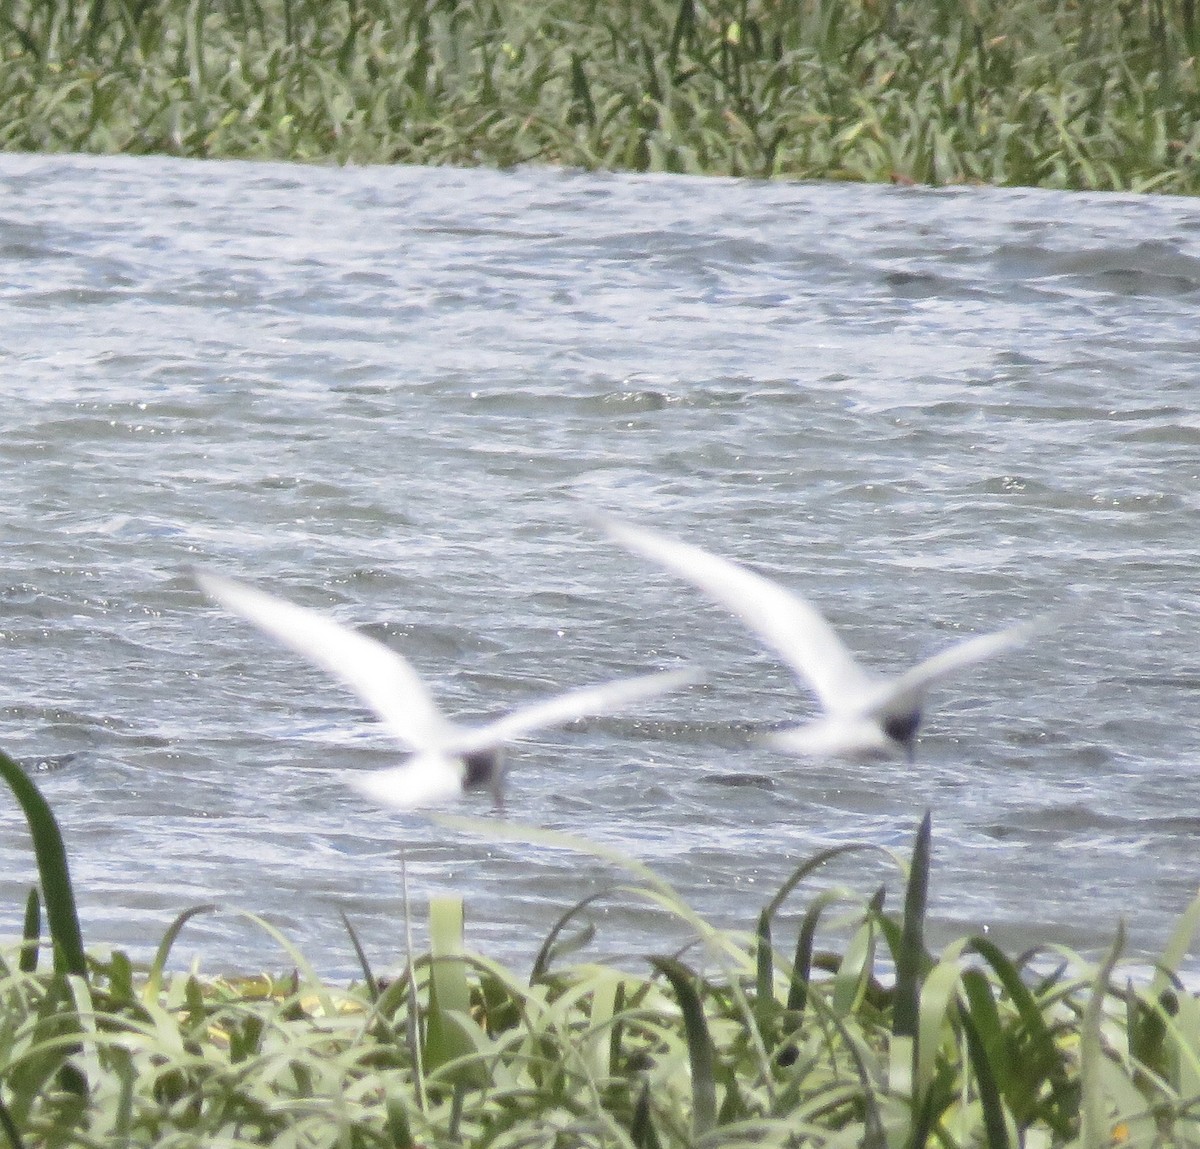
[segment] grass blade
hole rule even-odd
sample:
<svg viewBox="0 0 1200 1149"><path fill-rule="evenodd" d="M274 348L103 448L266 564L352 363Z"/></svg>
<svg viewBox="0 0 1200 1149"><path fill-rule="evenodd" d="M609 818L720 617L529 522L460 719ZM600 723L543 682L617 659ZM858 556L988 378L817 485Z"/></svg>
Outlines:
<svg viewBox="0 0 1200 1149"><path fill-rule="evenodd" d="M952 1003L956 999L962 973L955 956L948 955L926 975L921 994L921 1004L916 1047L913 1088L914 1096L919 1099L924 1097L932 1085L935 1075L937 1054Z"/></svg>
<svg viewBox="0 0 1200 1149"><path fill-rule="evenodd" d="M25 1149L24 1142L16 1125L6 1105L0 1099L0 1126L6 1134L11 1149Z"/></svg>
<svg viewBox="0 0 1200 1149"><path fill-rule="evenodd" d="M146 983L143 990L143 1000L148 1001L156 1000L161 991L165 966L169 954L183 927L191 918L200 914L215 911L218 907L214 904L204 904L189 908L178 915L165 933L157 949L149 970Z"/></svg>
<svg viewBox="0 0 1200 1149"><path fill-rule="evenodd" d="M1080 1142L1083 1149L1101 1149L1112 1144L1110 1125L1108 1121L1102 1073L1104 1056L1101 1034L1101 1025L1104 1001L1109 992L1109 981L1125 944L1125 927L1123 919L1118 925L1117 933L1110 951L1097 973L1080 1025L1080 1109L1081 1123Z"/></svg>
<svg viewBox="0 0 1200 1149"><path fill-rule="evenodd" d="M380 994L379 986L360 940L348 917L343 910L339 909L339 914L349 937L362 971L369 999L373 1004L378 1002Z"/></svg>
<svg viewBox="0 0 1200 1149"><path fill-rule="evenodd" d="M919 1050L917 1040L920 1016L921 977L927 958L924 947L924 923L926 911L931 849L931 814L927 811L917 833L908 875L902 924L898 938L893 937L896 976L893 1000L889 1082L892 1089L904 1095L917 1096L914 1086Z"/></svg>
<svg viewBox="0 0 1200 1149"><path fill-rule="evenodd" d="M675 993L684 1021L691 1071L693 1098L693 1133L695 1139L699 1139L716 1127L717 1115L715 1073L716 1058L712 1040L699 996L695 988L695 976L686 966L672 958L655 957L650 959L655 968L666 977Z"/></svg>
<svg viewBox="0 0 1200 1149"><path fill-rule="evenodd" d="M542 980L547 976L552 961L566 952L571 952L580 946L574 941L568 942L565 948L559 946L558 941L560 935L569 923L584 909L593 902L607 895L610 891L602 889L579 900L557 919L539 950L532 965L529 981L531 986ZM590 940L589 928L585 928L584 935Z"/></svg>
<svg viewBox="0 0 1200 1149"><path fill-rule="evenodd" d="M19 958L19 969L26 973L35 973L38 965L41 930L41 910L39 894L36 885L30 889L26 904L22 933L23 940Z"/></svg>
<svg viewBox="0 0 1200 1149"><path fill-rule="evenodd" d="M397 1149L416 1149L417 1144L413 1138L406 1108L400 1098L390 1094L386 1100L385 1106L386 1112L385 1127L392 1145Z"/></svg>
<svg viewBox="0 0 1200 1149"><path fill-rule="evenodd" d="M1009 1047L1003 1063L996 1062L997 1072L1006 1072L1008 1080L1004 1086L1010 1107L1019 1124L1023 1125L1036 1114L1046 1120L1059 1138L1068 1139L1077 1110L1077 1097L1066 1072L1063 1054L1055 1042L1047 1021L1015 964L987 939L973 937L965 947L979 954L991 967L1018 1013L1021 1025L1018 1033L1006 1041ZM970 981L964 976L964 984L970 986Z"/></svg>
<svg viewBox="0 0 1200 1149"><path fill-rule="evenodd" d="M812 998L813 1009L836 1030L851 1058L852 1063L862 1088L861 1098L864 1126L859 1149L887 1149L888 1142L878 1095L867 1062L875 1063L870 1050L861 1039L855 1036L834 1009L818 995Z"/></svg>
<svg viewBox="0 0 1200 1149"><path fill-rule="evenodd" d="M31 834L54 952L55 972L73 974L82 978L87 977L87 964L63 839L56 820L47 803L31 780L14 760L0 750L0 775L13 791L25 814Z"/></svg>
<svg viewBox="0 0 1200 1149"><path fill-rule="evenodd" d="M1154 996L1158 996L1168 989L1170 980L1186 957L1193 938L1200 925L1200 897L1196 897L1189 905L1178 921L1173 931L1159 963L1151 985L1151 991Z"/></svg>
<svg viewBox="0 0 1200 1149"><path fill-rule="evenodd" d="M460 896L431 897L429 906L430 960L429 1000L423 1062L426 1071L430 1073L462 1058L464 1073L450 1072L456 1086L481 1085L486 1082L479 1072L478 1054L486 1045L486 1037L471 1017L471 996L465 955L463 902Z"/></svg>
<svg viewBox="0 0 1200 1149"><path fill-rule="evenodd" d="M967 1042L971 1064L979 1091L980 1103L984 1121L985 1142L989 1149L1011 1149L1008 1134L1008 1127L1005 1117L1003 1103L992 1064L988 1057L987 1052L969 1015L963 1013L961 1021Z"/></svg>
<svg viewBox="0 0 1200 1149"><path fill-rule="evenodd" d="M755 944L756 972L755 1011L761 1029L764 1025L775 1010L776 1004L774 993L774 955L772 945L770 919L765 910L759 915Z"/></svg>
<svg viewBox="0 0 1200 1149"><path fill-rule="evenodd" d="M638 1149L661 1149L661 1142L654 1127L650 1102L650 1082L644 1081L632 1115L629 1133L632 1144Z"/></svg>
<svg viewBox="0 0 1200 1149"><path fill-rule="evenodd" d="M815 936L821 913L831 904L843 896L838 890L824 892L816 897L802 920L792 964L790 986L786 1006L789 1011L802 1013L806 1005L811 974Z"/></svg>
<svg viewBox="0 0 1200 1149"><path fill-rule="evenodd" d="M918 1029L921 969L925 963L924 932L931 854L931 814L926 812L916 838L906 891L903 925L899 952L895 955L896 971L895 1000L893 1014L893 1035L916 1038Z"/></svg>

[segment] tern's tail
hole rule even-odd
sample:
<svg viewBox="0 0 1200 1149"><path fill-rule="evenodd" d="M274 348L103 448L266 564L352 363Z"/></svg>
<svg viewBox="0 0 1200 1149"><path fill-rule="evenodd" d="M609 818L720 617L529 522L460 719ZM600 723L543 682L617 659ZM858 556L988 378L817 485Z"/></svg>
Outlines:
<svg viewBox="0 0 1200 1149"><path fill-rule="evenodd" d="M878 722L865 719L848 719L828 718L762 736L759 740L781 751L806 757L823 758L837 757L867 760L894 757L897 746L884 732Z"/></svg>
<svg viewBox="0 0 1200 1149"><path fill-rule="evenodd" d="M435 752L422 752L412 756L400 766L367 773L348 774L347 780L351 786L365 796L383 805L402 810L409 810L443 803L462 795L466 765L461 757Z"/></svg>

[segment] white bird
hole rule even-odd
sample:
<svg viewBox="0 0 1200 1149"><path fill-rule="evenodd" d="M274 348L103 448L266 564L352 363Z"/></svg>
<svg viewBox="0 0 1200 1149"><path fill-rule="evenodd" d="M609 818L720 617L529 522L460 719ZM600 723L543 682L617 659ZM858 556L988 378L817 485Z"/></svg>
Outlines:
<svg viewBox="0 0 1200 1149"><path fill-rule="evenodd" d="M765 741L787 752L822 757L844 756L862 758L889 757L901 751L912 761L926 693L948 676L1020 644L1046 625L1046 619L1037 619L997 632L966 639L923 661L899 677L883 678L871 675L861 667L823 616L802 597L734 562L661 534L603 518L599 523L616 542L684 577L737 616L764 642L778 652L800 680L810 686L824 710L823 718L766 736Z"/></svg>
<svg viewBox="0 0 1200 1149"><path fill-rule="evenodd" d="M573 691L519 709L486 725L473 727L456 724L445 717L408 661L393 649L318 612L294 604L227 577L208 572L192 572L202 591L234 614L240 615L340 680L360 697L411 754L401 766L348 778L353 788L385 805L408 810L458 796L464 790L488 788L497 808L503 807L504 743L533 731L612 711L698 681L701 675L689 670L655 673Z"/></svg>

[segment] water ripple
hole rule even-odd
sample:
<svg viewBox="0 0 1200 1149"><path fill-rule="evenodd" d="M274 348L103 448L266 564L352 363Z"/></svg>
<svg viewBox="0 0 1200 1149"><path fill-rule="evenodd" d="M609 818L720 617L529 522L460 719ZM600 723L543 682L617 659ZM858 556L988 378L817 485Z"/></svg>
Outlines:
<svg viewBox="0 0 1200 1149"><path fill-rule="evenodd" d="M513 816L606 842L650 863L717 922L742 927L803 859L832 844L870 843L813 881L873 887L897 873L878 848L904 853L926 807L935 812L934 926L1101 948L1124 915L1143 954L1152 956L1195 891L1200 727L1195 721L1200 430L1193 400L1200 208L1187 199L980 189L914 189L554 173L348 168L11 155L0 157L0 303L7 403L0 415L7 544L0 573L4 745L35 773L65 825L89 939L148 953L179 910L212 899L270 915L330 973L356 968L336 912L344 907L383 965L400 959L400 850L418 903L437 892L465 892L474 942L500 956L530 955L563 908L623 877L609 865L532 845L481 843L368 805L339 783L342 773L394 764L398 751L352 696L203 601L186 574L198 562L254 578L409 652L451 714L479 718L563 686L695 660L709 669L708 684L637 714L575 724L513 748ZM671 528L811 594L870 666L891 671L953 639L1084 596L1089 606L1047 639L940 691L915 767L794 763L768 753L753 736L813 714L806 691L736 623L681 585L613 550L579 519L575 499ZM214 966L264 964L262 935L234 914L191 922L178 951ZM625 953L662 948L662 911L617 897L596 904L602 946ZM31 864L15 807L0 814L0 929L15 935Z"/></svg>

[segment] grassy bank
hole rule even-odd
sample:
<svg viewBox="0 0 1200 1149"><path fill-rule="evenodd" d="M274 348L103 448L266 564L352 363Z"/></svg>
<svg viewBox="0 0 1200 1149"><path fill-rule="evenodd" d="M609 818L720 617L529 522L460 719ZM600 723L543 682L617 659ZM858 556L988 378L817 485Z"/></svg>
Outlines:
<svg viewBox="0 0 1200 1149"><path fill-rule="evenodd" d="M120 953L99 957L84 950L63 844L50 809L17 765L0 754L0 772L24 808L32 832L48 926L40 944L42 899L30 896L24 939L0 960L0 1135L9 1146L391 1146L603 1146L666 1149L671 1146L1030 1147L1186 1146L1200 1143L1200 1005L1174 977L1200 914L1200 899L1185 914L1152 982L1135 985L1117 973L1120 929L1111 954L1097 969L1053 948L1011 959L985 938L965 938L933 954L923 938L932 844L928 817L918 830L911 858L896 860L897 907L888 910L883 888L866 898L828 887L800 908L805 883L855 846L830 850L801 864L742 936L717 932L693 914L672 889L636 862L573 839L496 822L443 819L448 825L587 851L624 871L625 887L691 928L696 941L682 952L649 956L641 973L578 960L588 905L568 908L527 973L516 973L465 949L462 903L443 896L429 905L431 950L385 981L362 952L363 980L349 987L323 984L296 952L288 975L211 979L165 972L171 947L197 906L168 926L154 962L139 971ZM278 938L260 922L272 949Z"/></svg>
<svg viewBox="0 0 1200 1149"><path fill-rule="evenodd" d="M542 4L502 0L6 0L0 6L0 147L11 150L121 152L312 161L507 165L529 162L598 168L793 177L1195 192L1200 189L1200 35L1195 0L928 0L549 0Z"/></svg>

